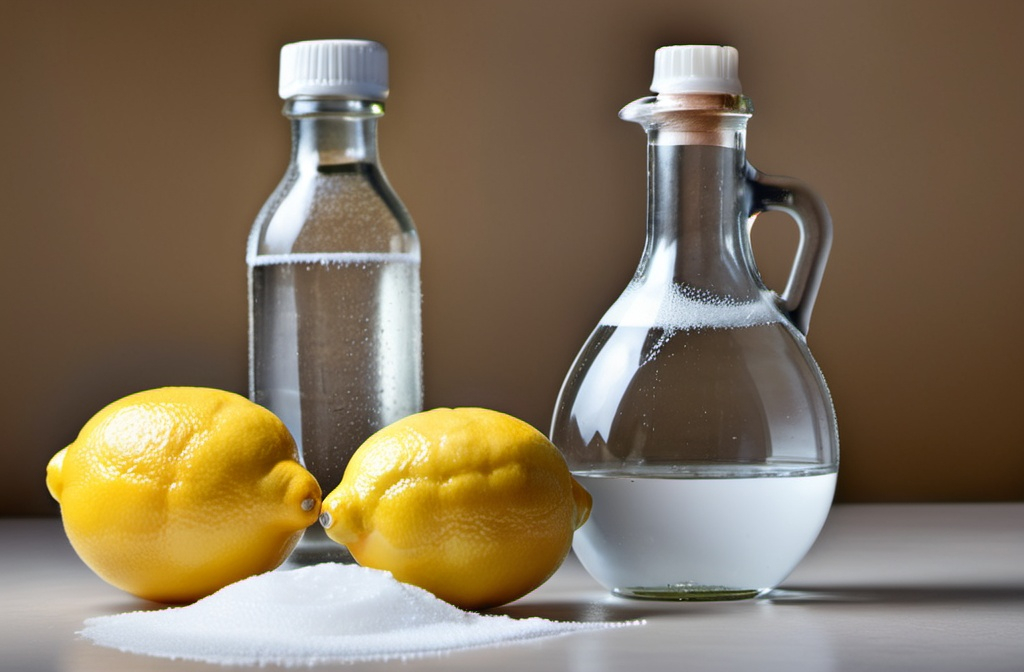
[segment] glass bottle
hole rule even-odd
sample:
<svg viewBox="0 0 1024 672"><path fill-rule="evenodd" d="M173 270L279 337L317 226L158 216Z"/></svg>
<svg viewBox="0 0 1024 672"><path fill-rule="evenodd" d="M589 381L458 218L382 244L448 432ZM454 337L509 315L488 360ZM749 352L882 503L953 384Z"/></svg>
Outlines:
<svg viewBox="0 0 1024 672"><path fill-rule="evenodd" d="M550 438L563 451L576 478L593 494L594 506L590 519L576 534L573 548L587 570L614 594L651 599L708 600L752 597L771 589L787 576L814 542L830 508L838 466L838 437L834 410L823 376L806 346L805 333L831 242L831 222L823 202L794 180L765 176L746 163L744 130L753 110L736 77L738 54L732 47L683 46L658 49L655 60L654 96L635 101L621 110L621 118L641 124L648 134L648 206L646 246L635 275L586 342L567 375L557 401ZM777 209L794 217L802 235L787 286L780 296L765 287L755 266L748 231L757 213Z"/></svg>
<svg viewBox="0 0 1024 672"><path fill-rule="evenodd" d="M374 431L422 408L420 250L413 222L382 172L377 153L377 126L388 91L387 52L381 44L358 40L326 40L288 44L282 48L279 92L292 129L292 152L288 170L256 219L247 246L250 321L249 372L251 398L280 416L295 437L303 463L317 479L326 494L339 483L351 454ZM329 560L350 561L346 550L328 539L318 524L308 529L290 561L302 564Z"/></svg>

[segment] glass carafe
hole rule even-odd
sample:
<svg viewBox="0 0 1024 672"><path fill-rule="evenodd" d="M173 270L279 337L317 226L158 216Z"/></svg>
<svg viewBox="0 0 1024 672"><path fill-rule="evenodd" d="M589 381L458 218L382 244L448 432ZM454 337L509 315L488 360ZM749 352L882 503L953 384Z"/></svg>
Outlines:
<svg viewBox="0 0 1024 672"><path fill-rule="evenodd" d="M745 156L745 127L752 110L736 79L737 53L732 47L665 47L656 53L654 96L630 103L619 116L642 125L648 134L648 208L646 245L634 277L585 343L562 386L554 414L550 439L563 451L574 475L594 496L591 519L577 532L573 548L587 570L615 595L654 599L735 599L759 595L780 583L804 556L820 531L832 502L838 465L838 437L834 409L823 377L807 347L805 335L831 241L831 221L822 201L794 180L767 176L749 166ZM786 288L779 295L765 287L754 263L749 233L755 215L768 210L782 211L794 217L802 236Z"/></svg>

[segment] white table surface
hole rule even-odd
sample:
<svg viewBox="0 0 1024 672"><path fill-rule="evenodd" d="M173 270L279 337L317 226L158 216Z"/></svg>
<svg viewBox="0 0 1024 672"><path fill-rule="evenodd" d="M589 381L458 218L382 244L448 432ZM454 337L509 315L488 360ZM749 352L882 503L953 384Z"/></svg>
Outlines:
<svg viewBox="0 0 1024 672"><path fill-rule="evenodd" d="M437 670L621 671L690 670L783 671L880 670L936 672L1024 671L1024 503L950 505L848 505L835 507L816 546L781 588L763 599L722 603L667 603L626 600L608 596L571 557L550 581L529 596L498 611L515 616L534 616L570 620L647 620L643 626L579 633L546 640L459 652L417 660L332 665L313 669L430 671ZM151 606L111 587L94 576L74 555L56 519L0 519L0 668L3 672L144 670L153 672L245 669L138 656L96 646L75 636L85 618Z"/></svg>

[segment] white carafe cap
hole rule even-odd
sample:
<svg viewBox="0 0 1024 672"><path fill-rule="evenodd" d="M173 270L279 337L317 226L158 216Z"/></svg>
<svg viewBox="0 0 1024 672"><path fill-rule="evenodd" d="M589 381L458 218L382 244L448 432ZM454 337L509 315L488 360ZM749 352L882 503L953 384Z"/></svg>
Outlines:
<svg viewBox="0 0 1024 672"><path fill-rule="evenodd" d="M738 50L729 46L685 45L661 47L656 51L654 73L651 90L656 93L672 94L687 93L713 93L737 95L743 93L738 74Z"/></svg>
<svg viewBox="0 0 1024 672"><path fill-rule="evenodd" d="M365 40L347 40L319 40L291 43L282 47L280 57L279 95L283 100L298 96L339 96L381 101L386 100L388 93L388 55L384 46L376 42Z"/></svg>

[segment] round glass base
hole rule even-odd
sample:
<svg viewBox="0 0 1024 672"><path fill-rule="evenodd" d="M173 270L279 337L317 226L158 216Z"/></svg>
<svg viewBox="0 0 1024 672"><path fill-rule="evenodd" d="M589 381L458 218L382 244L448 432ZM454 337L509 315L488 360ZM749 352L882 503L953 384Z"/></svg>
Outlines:
<svg viewBox="0 0 1024 672"><path fill-rule="evenodd" d="M612 589L612 593L617 596L635 599L670 601L722 601L752 599L765 591L761 589L738 589L719 586L707 586L688 584L670 585L647 587L619 587Z"/></svg>

